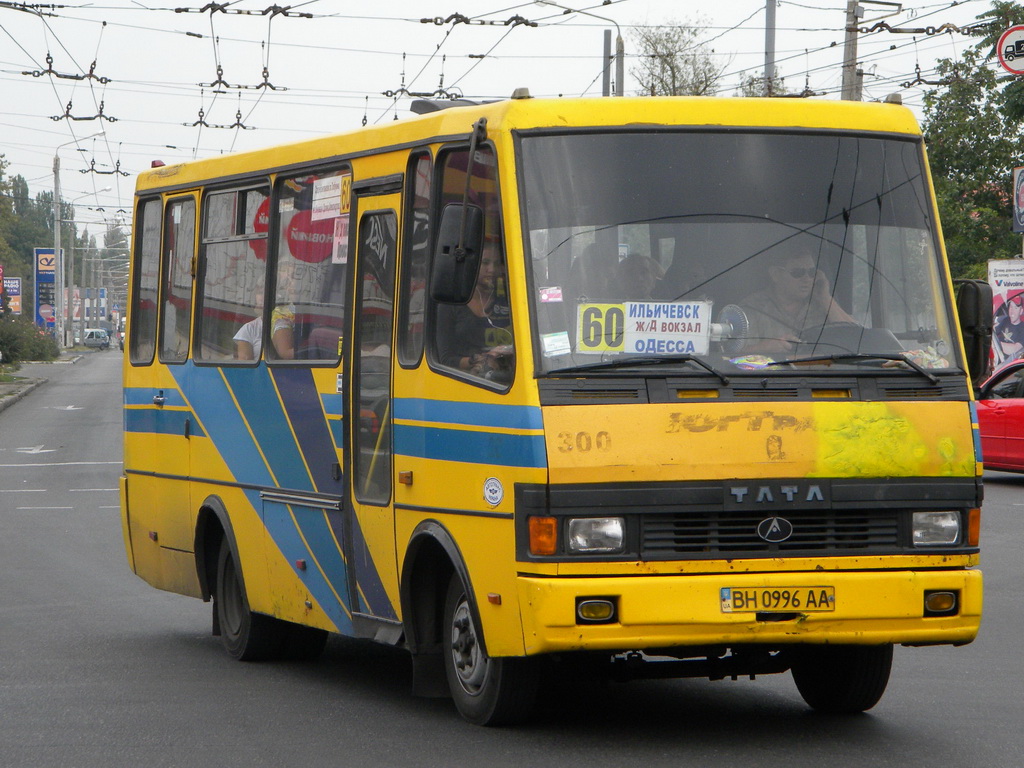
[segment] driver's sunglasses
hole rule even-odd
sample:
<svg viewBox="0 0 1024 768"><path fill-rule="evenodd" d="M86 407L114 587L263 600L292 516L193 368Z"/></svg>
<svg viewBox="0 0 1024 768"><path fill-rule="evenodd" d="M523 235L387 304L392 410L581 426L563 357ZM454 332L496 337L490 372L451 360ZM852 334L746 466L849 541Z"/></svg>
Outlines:
<svg viewBox="0 0 1024 768"><path fill-rule="evenodd" d="M813 277L816 273L816 268L793 268L786 271L793 279L799 279L803 277Z"/></svg>

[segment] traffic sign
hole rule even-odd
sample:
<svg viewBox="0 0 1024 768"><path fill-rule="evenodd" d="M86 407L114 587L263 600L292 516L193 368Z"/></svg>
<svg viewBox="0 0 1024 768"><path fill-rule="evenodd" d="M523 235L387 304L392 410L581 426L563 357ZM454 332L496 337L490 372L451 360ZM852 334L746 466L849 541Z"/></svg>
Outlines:
<svg viewBox="0 0 1024 768"><path fill-rule="evenodd" d="M1024 74L1024 25L1017 25L1009 28L1001 35L997 44L997 53L1000 64L1008 71L1017 75Z"/></svg>

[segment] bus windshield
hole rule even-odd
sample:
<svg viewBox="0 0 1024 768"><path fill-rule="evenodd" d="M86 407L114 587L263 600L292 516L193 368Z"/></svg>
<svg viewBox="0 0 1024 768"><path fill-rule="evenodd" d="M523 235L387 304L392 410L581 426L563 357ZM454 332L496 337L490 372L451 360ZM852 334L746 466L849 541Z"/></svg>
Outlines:
<svg viewBox="0 0 1024 768"><path fill-rule="evenodd" d="M547 374L679 362L681 372L758 370L767 373L791 370L790 363L849 371L865 367L936 370L960 368L920 145L915 140L859 133L735 130L638 131L522 135L520 143L520 165L531 304L538 336L538 373Z"/></svg>

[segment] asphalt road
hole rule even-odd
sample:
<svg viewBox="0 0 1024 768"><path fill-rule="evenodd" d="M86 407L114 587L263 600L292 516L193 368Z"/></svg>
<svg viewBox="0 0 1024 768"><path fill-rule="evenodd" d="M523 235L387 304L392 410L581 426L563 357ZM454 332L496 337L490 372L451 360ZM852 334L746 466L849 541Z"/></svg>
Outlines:
<svg viewBox="0 0 1024 768"><path fill-rule="evenodd" d="M983 528L986 611L979 641L964 648L897 649L890 689L875 710L856 717L829 717L808 712L788 675L736 681L694 680L584 686L550 696L541 704L537 723L515 729L482 729L461 722L449 701L411 698L408 658L401 651L333 638L324 657L316 663L245 664L228 660L211 634L208 604L154 590L130 573L123 549L116 488L121 469L119 352L89 353L75 365L26 366L26 374L46 376L50 381L0 414L0 767L215 766L722 766L808 768L814 766L1013 768L1024 764L1024 704L1021 654L1024 635L1024 477L993 473L988 482Z"/></svg>

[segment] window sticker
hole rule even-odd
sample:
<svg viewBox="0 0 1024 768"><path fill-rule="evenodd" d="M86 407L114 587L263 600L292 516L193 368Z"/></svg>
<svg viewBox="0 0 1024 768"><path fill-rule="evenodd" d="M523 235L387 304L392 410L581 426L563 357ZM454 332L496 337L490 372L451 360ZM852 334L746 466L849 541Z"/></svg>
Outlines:
<svg viewBox="0 0 1024 768"><path fill-rule="evenodd" d="M571 348L570 341L568 332L564 331L541 335L542 352L545 357L552 357L571 353Z"/></svg>
<svg viewBox="0 0 1024 768"><path fill-rule="evenodd" d="M563 301L563 296L562 289L559 285L558 287L543 287L539 289L539 297L541 303L557 303Z"/></svg>
<svg viewBox="0 0 1024 768"><path fill-rule="evenodd" d="M334 225L331 262L334 264L346 264L348 252L348 239L349 217L345 216L340 216L334 219Z"/></svg>
<svg viewBox="0 0 1024 768"><path fill-rule="evenodd" d="M710 346L711 326L710 322L711 302L628 302L620 304L581 303L578 307L576 344L578 353L600 353L613 352L654 355L691 354L707 354Z"/></svg>

